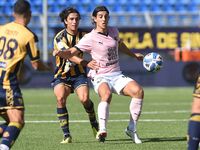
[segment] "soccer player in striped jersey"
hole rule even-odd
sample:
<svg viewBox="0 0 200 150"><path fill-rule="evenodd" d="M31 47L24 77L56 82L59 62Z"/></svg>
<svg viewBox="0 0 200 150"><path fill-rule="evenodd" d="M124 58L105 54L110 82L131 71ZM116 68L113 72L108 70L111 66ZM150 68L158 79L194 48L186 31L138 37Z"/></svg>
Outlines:
<svg viewBox="0 0 200 150"><path fill-rule="evenodd" d="M200 71L197 76L197 77L193 94L193 103L191 109L191 114L188 125L188 133L187 138L188 146L188 150L198 150L200 139L200 83Z"/></svg>
<svg viewBox="0 0 200 150"><path fill-rule="evenodd" d="M131 137L134 143L142 143L137 134L136 125L142 110L143 100L144 93L142 88L137 82L130 78L124 75L120 69L119 63L118 50L132 57L137 59L138 61L142 61L144 57L141 53L134 53L126 47L126 46L119 38L119 32L117 28L108 26L109 16L109 12L105 6L97 6L93 12L93 23L96 27L91 32L87 34L72 48L61 51L57 50L53 50L53 56L59 56L63 58L67 59L81 52L87 52L91 54L92 59L96 60L98 65L98 69L90 69L88 75L91 79L95 91L99 96L101 100L98 106L98 111L99 125L100 129L98 133L98 137L100 142L104 142L107 135L107 131L106 127L109 115L109 107L112 97L112 93L120 95L128 96L131 98L130 109L130 119L129 124L125 131L126 134Z"/></svg>
<svg viewBox="0 0 200 150"><path fill-rule="evenodd" d="M31 63L34 69L40 71L53 70L53 64L51 63L45 64L40 60L39 53L37 49L36 45L38 41L38 37L26 27L28 24L31 18L30 3L24 0L18 0L14 5L14 13L15 21L9 23L5 25L0 26L0 114L2 118L7 122L0 125L0 135L2 139L0 147L1 150L8 150L12 147L20 132L24 126L24 104L21 92L19 85L19 76L21 67L24 59L27 54L31 61Z"/></svg>
<svg viewBox="0 0 200 150"><path fill-rule="evenodd" d="M52 82L52 86L57 100L57 114L64 136L64 140L60 143L71 143L72 139L69 128L69 124L68 117L69 117L67 108L66 107L66 101L70 93L76 92L80 101L83 105L86 112L87 112L95 138L98 130L98 124L96 118L94 106L93 102L89 99L89 90L87 77L86 70L86 66L95 69L95 67L96 61L91 61L89 62L82 59L83 55L82 52L75 56L69 59L64 59L58 56L56 58L56 66L54 78ZM57 49L61 51L68 48L72 47L77 44L82 37L86 34L82 29L78 28L81 17L79 13L76 9L72 7L68 7L62 11L59 15L61 19L65 26L65 28L56 35L54 39L54 49Z"/></svg>
<svg viewBox="0 0 200 150"><path fill-rule="evenodd" d="M188 150L198 150L198 148L200 145L200 83L200 71L197 75L197 77L193 94L193 103L191 109L191 114L188 125L188 133L187 138L188 146ZM200 26L200 21L199 23L199 28Z"/></svg>

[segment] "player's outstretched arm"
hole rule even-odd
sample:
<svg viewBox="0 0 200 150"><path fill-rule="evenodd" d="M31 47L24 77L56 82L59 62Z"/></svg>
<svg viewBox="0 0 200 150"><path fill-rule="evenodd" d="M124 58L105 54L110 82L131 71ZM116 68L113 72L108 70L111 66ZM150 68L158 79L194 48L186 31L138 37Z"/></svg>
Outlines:
<svg viewBox="0 0 200 150"><path fill-rule="evenodd" d="M127 47L121 40L119 43L119 48L118 48L120 52L121 52L130 56L137 59L139 61L143 61L144 55L143 55L139 53L135 53L133 52L129 49Z"/></svg>
<svg viewBox="0 0 200 150"><path fill-rule="evenodd" d="M48 64L44 64L43 61L39 60L38 61L32 62L31 63L34 69L38 71L52 71L53 69L53 63L51 62L46 63Z"/></svg>
<svg viewBox="0 0 200 150"><path fill-rule="evenodd" d="M81 64L82 66L86 66L94 70L98 69L98 62L97 64L96 60L93 60L89 62L85 60L82 59L82 58L75 56L74 56L69 59L69 60L77 64Z"/></svg>
<svg viewBox="0 0 200 150"><path fill-rule="evenodd" d="M139 61L143 61L144 57L145 56L139 53L135 53L135 58Z"/></svg>
<svg viewBox="0 0 200 150"><path fill-rule="evenodd" d="M55 49L52 54L54 56L58 56L64 59L68 59L78 54L80 51L78 50L74 47L73 47L69 49L66 49L62 51Z"/></svg>
<svg viewBox="0 0 200 150"><path fill-rule="evenodd" d="M119 48L118 46L119 51L132 57L135 58L135 54L130 50L129 50L125 44L121 41L119 43Z"/></svg>

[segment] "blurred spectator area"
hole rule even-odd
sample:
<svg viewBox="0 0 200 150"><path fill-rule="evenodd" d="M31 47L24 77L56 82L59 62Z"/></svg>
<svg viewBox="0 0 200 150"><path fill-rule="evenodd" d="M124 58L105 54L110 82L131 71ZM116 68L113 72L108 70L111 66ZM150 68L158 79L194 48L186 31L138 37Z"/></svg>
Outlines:
<svg viewBox="0 0 200 150"><path fill-rule="evenodd" d="M47 0L48 27L48 31L49 43L53 43L53 38L55 35L53 28L58 27L64 27L63 23L60 22L59 14L61 11L69 6L73 6L80 12L81 16L80 27L92 28L93 26L91 22L91 15L95 7L99 5L105 5L110 12L110 19L109 24L118 28L123 27L145 27L143 28L150 27L198 27L200 15L200 0ZM28 27L32 30L42 39L42 26L43 4L43 0L28 0L31 5L32 15L32 19ZM0 26L14 20L12 15L13 11L13 6L16 0L0 0ZM53 49L53 44L49 44L48 49ZM40 45L42 48L42 41Z"/></svg>

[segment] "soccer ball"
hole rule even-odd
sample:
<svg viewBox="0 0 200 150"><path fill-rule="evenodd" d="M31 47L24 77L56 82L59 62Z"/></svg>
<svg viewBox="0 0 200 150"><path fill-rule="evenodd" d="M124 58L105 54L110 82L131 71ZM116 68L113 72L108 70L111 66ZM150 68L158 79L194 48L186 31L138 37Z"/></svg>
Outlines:
<svg viewBox="0 0 200 150"><path fill-rule="evenodd" d="M162 57L157 53L153 52L148 54L144 57L143 61L143 65L145 69L149 72L154 73L158 72L163 66L163 61Z"/></svg>

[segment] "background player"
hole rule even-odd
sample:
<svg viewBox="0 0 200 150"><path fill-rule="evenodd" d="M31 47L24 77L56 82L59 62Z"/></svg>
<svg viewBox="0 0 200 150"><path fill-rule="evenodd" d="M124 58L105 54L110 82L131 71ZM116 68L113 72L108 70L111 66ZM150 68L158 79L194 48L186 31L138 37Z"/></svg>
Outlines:
<svg viewBox="0 0 200 150"><path fill-rule="evenodd" d="M112 93L121 94L132 98L130 105L130 120L129 125L125 131L127 135L131 137L135 143L141 143L141 141L138 137L136 129L136 125L142 110L143 100L143 90L140 85L130 78L122 74L122 71L120 71L119 63L118 50L132 57L142 61L144 57L141 53L134 53L128 49L125 45L119 38L119 32L117 28L108 26L109 16L109 12L105 6L97 6L93 12L93 22L95 25L97 27L83 37L75 47L62 51L54 50L52 55L56 56L57 55L66 59L81 52L87 52L91 54L92 58L97 61L99 66L98 70L91 69L87 75L91 77L94 89L99 95L101 101L98 106L98 114L100 130L98 136L100 141L104 141L107 134L106 127L109 115L109 107L112 97Z"/></svg>
<svg viewBox="0 0 200 150"><path fill-rule="evenodd" d="M200 85L199 87L200 79L200 71L197 75L196 83L195 84L195 88L193 94L193 103L191 109L191 114L188 125L188 133L187 137L188 145L188 150L198 150L198 146L200 146ZM199 23L199 28L200 26L200 21Z"/></svg>
<svg viewBox="0 0 200 150"><path fill-rule="evenodd" d="M40 71L53 70L53 64L48 62L48 66L43 63L40 59L39 54L36 47L38 40L37 36L33 33L26 27L28 24L31 18L30 3L24 0L18 0L14 5L14 11L13 16L15 17L15 21L2 26L0 26L0 113L2 117L6 122L6 123L0 125L0 135L2 139L0 147L1 150L9 150L13 145L24 125L24 105L22 95L20 89L18 80L20 72L21 67L24 59L27 53L31 60L31 63L34 69Z"/></svg>
<svg viewBox="0 0 200 150"><path fill-rule="evenodd" d="M69 93L74 93L74 89L78 96L80 101L83 105L88 115L95 137L97 133L98 129L98 124L96 118L93 102L89 98L89 93L88 82L86 72L86 66L90 67L95 69L95 61L88 62L82 59L83 55L83 51L76 56L71 57L73 58L68 59L64 59L58 56L56 58L56 68L54 78L52 85L54 89L54 93L57 99L57 113L63 133L64 133L64 140L60 143L72 143L72 138L69 129L68 115L68 111L66 107L66 103L67 97L71 94ZM66 28L61 31L55 36L54 41L54 49L63 50L72 47L79 42L79 40L87 33L79 28L79 22L81 18L80 14L76 9L72 7L68 7L62 11L59 15Z"/></svg>
<svg viewBox="0 0 200 150"><path fill-rule="evenodd" d="M197 78L193 95L193 102L191 110L191 115L189 120L188 129L188 134L187 138L188 144L188 150L198 150L199 143L200 139L200 85L199 87L200 79L200 71L197 76Z"/></svg>

